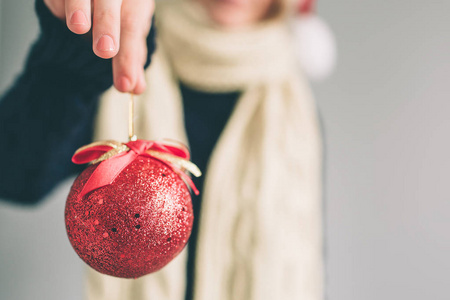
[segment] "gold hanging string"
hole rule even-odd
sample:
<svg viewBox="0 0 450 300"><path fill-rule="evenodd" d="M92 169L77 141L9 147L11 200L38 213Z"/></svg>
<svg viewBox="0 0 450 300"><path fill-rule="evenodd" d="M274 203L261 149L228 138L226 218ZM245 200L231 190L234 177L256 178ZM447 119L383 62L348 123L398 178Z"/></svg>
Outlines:
<svg viewBox="0 0 450 300"><path fill-rule="evenodd" d="M129 121L128 119L129 127L129 141L135 141L137 140L137 136L135 135L134 126L134 94L132 93L130 93L129 106Z"/></svg>

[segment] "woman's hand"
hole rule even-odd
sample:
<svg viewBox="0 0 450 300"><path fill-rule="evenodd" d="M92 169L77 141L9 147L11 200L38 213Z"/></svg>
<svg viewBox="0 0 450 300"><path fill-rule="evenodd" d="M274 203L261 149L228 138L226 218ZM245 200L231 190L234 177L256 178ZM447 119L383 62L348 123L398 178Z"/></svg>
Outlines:
<svg viewBox="0 0 450 300"><path fill-rule="evenodd" d="M151 26L151 20L154 10L154 0L43 0L50 11L57 17L65 21L71 31L77 34L84 34L92 30L93 50L96 55L102 58L112 58L114 82L115 87L122 92L132 92L136 94L142 93L146 86L144 74L144 65L146 61L147 53L146 39Z"/></svg>

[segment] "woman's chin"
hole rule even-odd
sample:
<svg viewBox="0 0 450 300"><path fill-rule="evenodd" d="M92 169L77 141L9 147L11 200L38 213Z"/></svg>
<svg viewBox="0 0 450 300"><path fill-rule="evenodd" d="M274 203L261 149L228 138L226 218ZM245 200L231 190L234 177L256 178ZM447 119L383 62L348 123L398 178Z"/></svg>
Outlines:
<svg viewBox="0 0 450 300"><path fill-rule="evenodd" d="M248 11L248 5L246 5L245 1L239 0L198 0L203 5L212 21L218 25L222 27L239 27L248 24L252 22L250 14Z"/></svg>
<svg viewBox="0 0 450 300"><path fill-rule="evenodd" d="M209 11L210 18L211 18L213 22L222 27L229 28L236 28L248 25L257 21L250 18L249 18L242 14L241 11L227 12L224 10L219 10L215 9Z"/></svg>
<svg viewBox="0 0 450 300"><path fill-rule="evenodd" d="M231 27L233 28L246 26L257 23L268 15L271 8L275 2L275 0L198 0L205 8L208 14L213 21L220 26L225 27Z"/></svg>

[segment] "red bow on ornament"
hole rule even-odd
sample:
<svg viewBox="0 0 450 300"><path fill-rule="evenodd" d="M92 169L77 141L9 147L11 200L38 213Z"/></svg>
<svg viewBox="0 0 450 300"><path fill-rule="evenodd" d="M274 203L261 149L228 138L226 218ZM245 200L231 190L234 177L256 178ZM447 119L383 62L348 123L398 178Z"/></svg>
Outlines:
<svg viewBox="0 0 450 300"><path fill-rule="evenodd" d="M201 172L196 165L189 161L190 155L186 147L179 145L175 145L163 142L140 140L136 140L124 144L116 141L111 141L95 142L79 149L75 153L72 158L72 162L78 164L92 163L93 164L100 162L100 164L91 175L79 195L81 200L87 193L112 183L119 174L132 162L139 156L147 156L158 160L169 166L189 185L197 196L199 193L192 180L184 171L187 170L197 177L201 176Z"/></svg>

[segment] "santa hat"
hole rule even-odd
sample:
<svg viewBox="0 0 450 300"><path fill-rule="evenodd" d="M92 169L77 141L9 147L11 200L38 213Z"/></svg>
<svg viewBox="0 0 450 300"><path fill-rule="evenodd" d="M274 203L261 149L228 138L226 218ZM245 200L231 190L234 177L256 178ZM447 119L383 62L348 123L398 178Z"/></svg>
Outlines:
<svg viewBox="0 0 450 300"><path fill-rule="evenodd" d="M292 19L292 29L294 36L294 44L299 61L303 70L308 77L313 80L320 80L324 79L330 75L334 68L336 60L336 44L334 36L329 26L319 17L315 13L316 0L300 0L297 10L297 14Z"/></svg>

